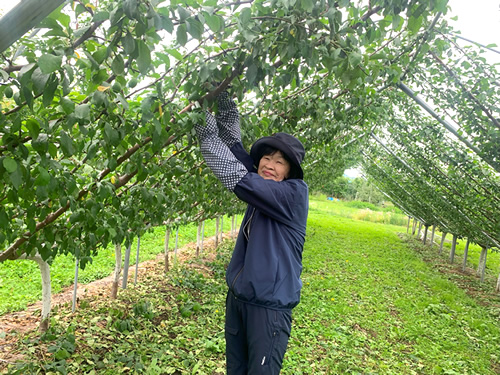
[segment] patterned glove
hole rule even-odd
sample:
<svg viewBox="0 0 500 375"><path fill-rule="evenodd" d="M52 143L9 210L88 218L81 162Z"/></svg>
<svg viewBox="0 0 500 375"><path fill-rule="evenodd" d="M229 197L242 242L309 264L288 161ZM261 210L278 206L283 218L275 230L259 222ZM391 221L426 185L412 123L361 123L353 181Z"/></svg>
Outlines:
<svg viewBox="0 0 500 375"><path fill-rule="evenodd" d="M225 91L217 96L218 106L218 113L216 116L217 124L220 139L230 148L240 141L241 143L241 136L239 120L239 114L236 105L228 93Z"/></svg>
<svg viewBox="0 0 500 375"><path fill-rule="evenodd" d="M201 152L207 164L216 176L223 184L227 188L232 191L239 182L248 172L244 165L237 159L226 144L219 138L217 130L217 122L214 116L206 111L206 126L198 124L194 126L201 146Z"/></svg>

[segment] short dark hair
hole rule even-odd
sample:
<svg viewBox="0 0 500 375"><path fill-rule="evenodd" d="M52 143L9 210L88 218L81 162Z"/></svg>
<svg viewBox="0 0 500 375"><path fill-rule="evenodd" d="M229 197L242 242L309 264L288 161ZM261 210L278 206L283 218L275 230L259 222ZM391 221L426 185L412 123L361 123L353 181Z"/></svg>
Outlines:
<svg viewBox="0 0 500 375"><path fill-rule="evenodd" d="M264 156L269 155L273 155L278 151L282 154L283 158L287 161L290 166L290 170L289 175L287 179L292 179L301 178L298 176L300 176L295 165L288 156L282 151L271 146L267 146L264 146L258 160L257 165L257 167L260 162L260 159Z"/></svg>

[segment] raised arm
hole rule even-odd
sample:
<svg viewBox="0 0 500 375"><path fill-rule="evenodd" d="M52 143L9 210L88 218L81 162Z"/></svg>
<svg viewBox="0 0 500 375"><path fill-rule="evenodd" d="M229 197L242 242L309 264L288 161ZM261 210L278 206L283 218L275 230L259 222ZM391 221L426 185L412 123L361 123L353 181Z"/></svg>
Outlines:
<svg viewBox="0 0 500 375"><path fill-rule="evenodd" d="M241 141L239 114L236 104L228 93L229 92L224 91L217 97L218 111L216 118L220 138L230 149L237 159L243 163L248 171L254 171L253 165L255 163L246 150L245 150Z"/></svg>
<svg viewBox="0 0 500 375"><path fill-rule="evenodd" d="M206 111L206 125L200 124L195 125L195 129L200 143L201 152L206 162L209 167L226 188L233 191L235 187L248 172L244 164L238 160L230 150L227 144L220 139L218 129L215 117L210 113Z"/></svg>

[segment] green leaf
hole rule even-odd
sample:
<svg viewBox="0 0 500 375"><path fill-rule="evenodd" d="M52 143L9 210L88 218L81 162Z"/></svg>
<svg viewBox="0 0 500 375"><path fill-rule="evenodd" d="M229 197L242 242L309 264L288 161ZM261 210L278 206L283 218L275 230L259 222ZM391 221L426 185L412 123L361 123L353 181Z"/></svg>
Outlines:
<svg viewBox="0 0 500 375"><path fill-rule="evenodd" d="M70 114L74 112L75 108L75 103L70 99L66 97L63 97L60 102L60 104L63 110L66 114Z"/></svg>
<svg viewBox="0 0 500 375"><path fill-rule="evenodd" d="M98 64L100 64L107 58L108 54L108 48L105 46L100 48L92 55L95 60Z"/></svg>
<svg viewBox="0 0 500 375"><path fill-rule="evenodd" d="M62 65L62 56L57 56L50 54L46 54L41 56L38 60L38 64L43 74L49 74L56 71L60 69Z"/></svg>
<svg viewBox="0 0 500 375"><path fill-rule="evenodd" d="M48 185L48 184L50 181L50 175L47 170L40 166L37 167L39 174L35 180L35 185Z"/></svg>
<svg viewBox="0 0 500 375"><path fill-rule="evenodd" d="M44 91L47 81L49 80L50 74L46 74L42 73L40 66L33 71L31 77L35 91L36 94L42 93Z"/></svg>
<svg viewBox="0 0 500 375"><path fill-rule="evenodd" d="M40 127L38 121L32 118L30 118L26 120L26 126L32 139L37 139L40 132Z"/></svg>
<svg viewBox="0 0 500 375"><path fill-rule="evenodd" d="M362 59L362 55L360 53L356 52L351 52L348 57L349 64L350 64L352 68L356 68L360 63Z"/></svg>
<svg viewBox="0 0 500 375"><path fill-rule="evenodd" d="M421 16L417 17L411 16L408 21L408 29L414 34L418 33L423 21L423 17Z"/></svg>
<svg viewBox="0 0 500 375"><path fill-rule="evenodd" d="M183 57L181 53L178 50L174 49L166 49L166 53L167 52L176 59L180 61L181 59L182 61Z"/></svg>
<svg viewBox="0 0 500 375"><path fill-rule="evenodd" d="M257 75L258 69L256 65L254 64L253 64L249 66L246 73L246 77L249 84L250 85L252 85Z"/></svg>
<svg viewBox="0 0 500 375"><path fill-rule="evenodd" d="M193 18L189 18L187 21L186 26L187 26L187 30L192 37L196 39L201 40L202 39L203 29L203 25L197 20Z"/></svg>
<svg viewBox="0 0 500 375"><path fill-rule="evenodd" d="M151 52L149 48L144 41L140 40L137 41L138 50L139 54L137 59L137 63L139 71L143 74L146 74L149 70L151 63Z"/></svg>
<svg viewBox="0 0 500 375"><path fill-rule="evenodd" d="M3 165L7 172L12 173L16 171L17 169L17 162L13 159L9 157L5 157L3 160Z"/></svg>
<svg viewBox="0 0 500 375"><path fill-rule="evenodd" d="M113 60L111 67L113 72L115 75L119 75L123 74L125 65L123 57L121 55L117 55Z"/></svg>
<svg viewBox="0 0 500 375"><path fill-rule="evenodd" d="M186 25L184 24L182 24L178 26L176 32L176 38L179 45L184 46L187 42L187 38Z"/></svg>
<svg viewBox="0 0 500 375"><path fill-rule="evenodd" d="M221 28L222 23L221 18L218 17L220 16L206 14L205 17L206 22L211 31L215 33L219 31Z"/></svg>
<svg viewBox="0 0 500 375"><path fill-rule="evenodd" d="M46 88L43 92L43 103L44 107L48 107L51 105L55 95L55 93L58 87L58 83L59 83L55 75L56 74L53 74Z"/></svg>
<svg viewBox="0 0 500 375"><path fill-rule="evenodd" d="M181 6L179 5L177 10L179 15L180 21L180 22L184 22L185 20L191 16L191 13L187 10Z"/></svg>
<svg viewBox="0 0 500 375"><path fill-rule="evenodd" d="M61 131L60 136L60 145L62 150L66 157L67 156L72 156L75 152L75 148L72 140L65 131Z"/></svg>
<svg viewBox="0 0 500 375"><path fill-rule="evenodd" d="M241 12L239 16L240 24L241 22L242 26L246 26L251 20L251 9L249 8L244 8Z"/></svg>
<svg viewBox="0 0 500 375"><path fill-rule="evenodd" d="M302 9L303 9L307 12L311 12L313 10L314 6L314 4L312 0L301 0L301 5Z"/></svg>
<svg viewBox="0 0 500 375"><path fill-rule="evenodd" d="M75 118L85 120L89 120L90 122L90 104L81 104L75 107Z"/></svg>
<svg viewBox="0 0 500 375"><path fill-rule="evenodd" d="M94 15L93 20L95 22L99 22L104 21L110 18L110 13L106 11L100 11Z"/></svg>
<svg viewBox="0 0 500 375"><path fill-rule="evenodd" d="M128 33L123 37L122 41L125 52L129 55L133 53L135 50L136 46L136 42L132 35L129 33Z"/></svg>

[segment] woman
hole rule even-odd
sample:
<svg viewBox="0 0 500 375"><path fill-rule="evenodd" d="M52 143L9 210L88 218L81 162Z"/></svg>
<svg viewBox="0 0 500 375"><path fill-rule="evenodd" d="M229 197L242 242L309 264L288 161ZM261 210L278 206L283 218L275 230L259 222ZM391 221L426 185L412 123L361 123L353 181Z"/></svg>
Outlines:
<svg viewBox="0 0 500 375"><path fill-rule="evenodd" d="M248 204L231 260L226 272L226 279L229 289L226 302L226 323L225 328L227 367L227 374L279 374L291 330L291 311L299 303L302 284L300 277L302 269L302 254L305 237L308 208L308 188L303 179L303 172L300 165L305 155L304 147L298 139L286 133L280 133L257 140L251 148L250 155L245 151L241 142L238 112L234 101L224 92L218 96L218 113L216 117L206 112L206 126L199 125L195 127L206 163L225 186Z"/></svg>

